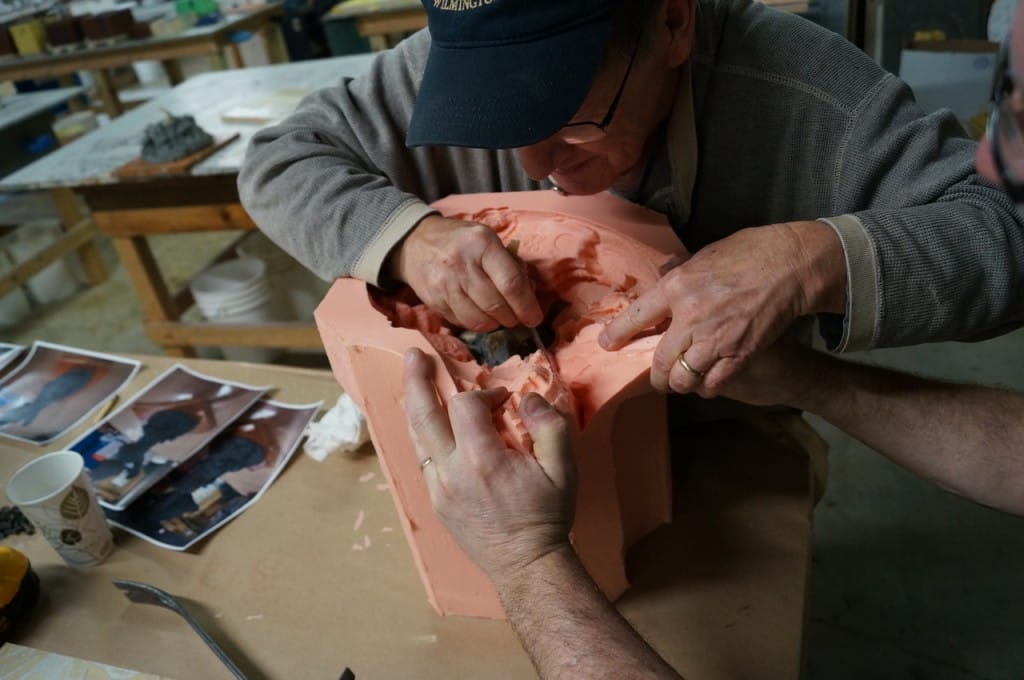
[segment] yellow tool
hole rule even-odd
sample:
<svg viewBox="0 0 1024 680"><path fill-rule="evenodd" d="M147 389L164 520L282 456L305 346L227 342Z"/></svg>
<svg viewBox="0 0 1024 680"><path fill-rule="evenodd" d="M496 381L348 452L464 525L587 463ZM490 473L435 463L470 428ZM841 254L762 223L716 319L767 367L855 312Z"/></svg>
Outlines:
<svg viewBox="0 0 1024 680"><path fill-rule="evenodd" d="M40 590L39 580L25 555L15 549L5 546L0 546L0 643L5 642L19 622L37 602Z"/></svg>

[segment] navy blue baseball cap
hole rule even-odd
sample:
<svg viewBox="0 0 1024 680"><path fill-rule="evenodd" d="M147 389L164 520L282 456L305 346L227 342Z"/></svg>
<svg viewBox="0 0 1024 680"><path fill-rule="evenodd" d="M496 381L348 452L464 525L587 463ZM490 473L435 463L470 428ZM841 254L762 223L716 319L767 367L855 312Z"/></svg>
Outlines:
<svg viewBox="0 0 1024 680"><path fill-rule="evenodd" d="M595 78L611 34L613 13L620 0L424 0L432 43L412 115L406 142L409 146L438 145L483 148L510 148L528 145L546 139L568 123L583 102Z"/></svg>

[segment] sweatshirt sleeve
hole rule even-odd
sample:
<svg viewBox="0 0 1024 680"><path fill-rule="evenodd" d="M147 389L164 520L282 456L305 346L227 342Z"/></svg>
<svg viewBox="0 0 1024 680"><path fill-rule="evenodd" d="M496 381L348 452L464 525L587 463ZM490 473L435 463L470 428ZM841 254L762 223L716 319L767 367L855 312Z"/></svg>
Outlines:
<svg viewBox="0 0 1024 680"><path fill-rule="evenodd" d="M975 144L968 139L949 110L923 116L906 84L888 74L864 98L851 119L837 155L834 192L837 217L825 219L842 241L848 270L848 303L845 317L827 316L820 325L831 349L848 351L940 341L974 339L1017 324L1024 318L1024 234L1021 217L1011 199L974 173Z"/></svg>
<svg viewBox="0 0 1024 680"><path fill-rule="evenodd" d="M293 114L279 124L260 130L251 141L237 181L242 204L263 232L312 271L327 280L349 275L378 285L386 256L422 218L434 212L426 204L451 193L540 189L522 173L513 152L434 147L406 148L404 139L431 40L425 29L378 57L364 76L342 79L336 86L319 90L304 99Z"/></svg>

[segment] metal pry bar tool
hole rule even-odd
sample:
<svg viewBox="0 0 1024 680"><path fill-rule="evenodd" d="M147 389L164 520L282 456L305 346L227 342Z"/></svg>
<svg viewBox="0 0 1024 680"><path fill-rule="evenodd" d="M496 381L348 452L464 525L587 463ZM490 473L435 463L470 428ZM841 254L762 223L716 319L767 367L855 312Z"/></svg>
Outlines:
<svg viewBox="0 0 1024 680"><path fill-rule="evenodd" d="M551 371L553 380L568 392L568 385L562 380L553 356L543 342L536 327L528 328L534 342ZM521 262L522 261L518 254L519 244L518 239L513 239L505 246L509 252Z"/></svg>
<svg viewBox="0 0 1024 680"><path fill-rule="evenodd" d="M112 580L113 584L124 593L129 600L136 603L149 604L160 606L175 612L185 620L236 678L240 680L246 680L246 676L234 663L223 650L177 600L167 592L153 586L143 583L125 580Z"/></svg>
<svg viewBox="0 0 1024 680"><path fill-rule="evenodd" d="M239 669L222 648L218 645L189 613L180 602L167 592L148 584L126 580L112 580L113 584L124 593L129 600L136 603L157 605L173 611L181 616L192 628L236 678L240 680L246 680L245 674ZM350 669L346 667L340 676L340 680L355 680L355 676Z"/></svg>

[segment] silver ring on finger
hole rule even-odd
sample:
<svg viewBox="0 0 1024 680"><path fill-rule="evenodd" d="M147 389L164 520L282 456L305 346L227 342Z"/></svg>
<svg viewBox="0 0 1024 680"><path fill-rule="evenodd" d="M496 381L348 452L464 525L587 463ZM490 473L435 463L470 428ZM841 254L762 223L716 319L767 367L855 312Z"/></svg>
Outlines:
<svg viewBox="0 0 1024 680"><path fill-rule="evenodd" d="M684 358L684 357L682 352L677 359L678 364L686 371L690 374L698 378L703 378L703 372L697 370L692 367L688 364Z"/></svg>
<svg viewBox="0 0 1024 680"><path fill-rule="evenodd" d="M421 471L425 470L433 461L431 457L427 457L421 462L419 467Z"/></svg>

